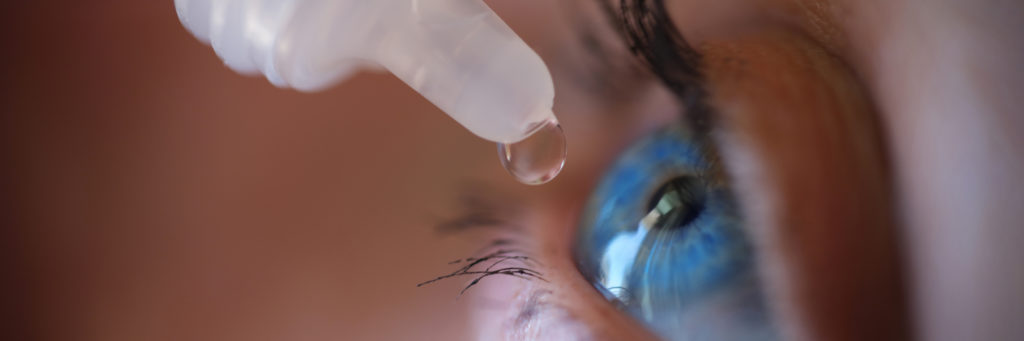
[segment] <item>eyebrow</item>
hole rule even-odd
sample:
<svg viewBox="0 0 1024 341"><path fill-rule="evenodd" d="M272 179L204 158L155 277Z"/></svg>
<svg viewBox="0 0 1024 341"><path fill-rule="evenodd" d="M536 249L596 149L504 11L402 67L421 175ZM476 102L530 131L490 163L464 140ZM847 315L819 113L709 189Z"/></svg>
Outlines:
<svg viewBox="0 0 1024 341"><path fill-rule="evenodd" d="M509 232L513 235L522 234L523 228L516 221L515 217L520 216L521 206L519 199L506 194L496 193L494 189L478 183L465 183L463 188L459 190L456 199L460 213L450 218L442 219L433 226L436 233L443 236L464 233L471 230L490 229L503 232Z"/></svg>

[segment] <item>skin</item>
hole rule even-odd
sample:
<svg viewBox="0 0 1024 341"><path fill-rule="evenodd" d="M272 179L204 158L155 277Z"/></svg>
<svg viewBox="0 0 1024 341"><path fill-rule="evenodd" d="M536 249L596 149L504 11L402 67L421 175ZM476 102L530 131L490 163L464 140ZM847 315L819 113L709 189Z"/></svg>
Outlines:
<svg viewBox="0 0 1024 341"><path fill-rule="evenodd" d="M1009 20L1010 14L990 13L996 8L1019 14L1020 4L960 5L945 2L735 1L716 6L696 1L670 2L679 29L705 56L705 69L720 125L715 134L723 160L743 204L772 307L785 338L800 340L927 339L931 340L1018 339L1024 331L1012 320L1022 315L1022 267L1007 262L1024 232L1011 227L1021 218L1013 203L1019 203L1021 182L1006 176L1021 172L1021 159L1009 148L1024 142L1010 127L1021 127L1020 115L1010 109L1021 101L1004 89L1020 87L1021 71L1008 56L1022 56L1020 42L998 39L1022 24ZM606 331L608 317L574 307L583 303L565 302L565 309L598 332L598 339L640 339L625 329ZM546 230L533 232L539 240L566 240ZM985 32L1005 34L989 40L971 39ZM564 259L563 253L547 252L543 259ZM571 279L557 285L578 286L580 278ZM952 51L946 44L966 47ZM985 136L957 131L962 128Z"/></svg>
<svg viewBox="0 0 1024 341"><path fill-rule="evenodd" d="M299 94L270 87L265 80L241 77L224 68L207 46L190 39L167 4L114 0L80 4L14 3L3 21L19 29L0 30L14 53L4 55L2 149L3 220L2 261L17 274L2 292L19 339L546 339L645 340L654 336L605 301L576 270L570 255L580 209L603 170L629 143L678 118L679 107L657 81L641 71L609 30L600 32L617 70L582 87L577 79L594 71L579 65L597 62L576 43L575 23L597 15L592 2L490 2L497 12L549 63L557 88L556 110L569 138L570 159L563 174L550 185L529 188L515 183L498 166L493 146L468 134L395 79L384 75L363 75L321 94ZM1020 340L1024 334L1018 321L1024 314L1024 270L1019 266L1024 175L1022 104L1024 41L1014 38L1024 31L1024 3L1005 1L947 1L667 0L679 31L705 56L704 74L718 118L713 137L748 222L770 306L785 338L799 340ZM512 238L538 262L546 282L494 277L453 301L464 283L457 280L415 289L414 284L449 271L448 261L472 254L498 236ZM437 235L431 225L460 212L459 198L467 189L509 207L517 229L480 229L455 236Z"/></svg>
<svg viewBox="0 0 1024 341"><path fill-rule="evenodd" d="M708 48L712 82L717 83L715 96L721 104L728 132L723 133L725 164L741 166L731 168L754 234L761 246L762 270L776 304L776 315L785 317L784 326L803 325L809 329L792 327L785 333L799 339L907 339L901 266L888 176L889 169L874 112L846 68L807 39L788 32L763 32ZM717 55L743 59L718 59ZM862 328L867 323L875 328Z"/></svg>

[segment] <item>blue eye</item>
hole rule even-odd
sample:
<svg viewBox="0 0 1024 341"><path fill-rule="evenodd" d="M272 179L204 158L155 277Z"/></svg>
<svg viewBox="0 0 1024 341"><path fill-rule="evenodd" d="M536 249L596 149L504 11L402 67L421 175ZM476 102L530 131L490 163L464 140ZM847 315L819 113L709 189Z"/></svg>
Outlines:
<svg viewBox="0 0 1024 341"><path fill-rule="evenodd" d="M576 244L576 260L581 271L606 297L666 339L728 339L776 339L764 308L754 266L752 250L727 184L717 171L707 149L681 126L672 126L650 135L627 150L609 170L589 200L582 217Z"/></svg>

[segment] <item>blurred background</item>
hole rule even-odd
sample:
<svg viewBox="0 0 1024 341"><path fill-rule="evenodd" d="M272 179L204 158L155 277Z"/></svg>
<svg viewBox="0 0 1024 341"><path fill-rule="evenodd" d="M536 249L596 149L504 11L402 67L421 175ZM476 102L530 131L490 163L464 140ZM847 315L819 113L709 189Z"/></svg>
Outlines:
<svg viewBox="0 0 1024 341"><path fill-rule="evenodd" d="M364 74L324 92L309 94L275 88L262 78L240 76L224 66L209 47L196 40L178 22L172 1L103 0L99 1L5 1L0 7L3 40L0 145L3 249L5 322L15 339L108 340L433 339L465 339L466 308L453 299L462 283L443 283L419 290L415 284L438 275L447 261L464 256L478 246L465 239L439 236L432 227L452 210L456 192L465 179L496 179L498 186L515 186L499 165L492 143L477 139L389 74ZM530 2L507 1L492 6L517 32L544 54L538 38L555 14L530 8Z"/></svg>

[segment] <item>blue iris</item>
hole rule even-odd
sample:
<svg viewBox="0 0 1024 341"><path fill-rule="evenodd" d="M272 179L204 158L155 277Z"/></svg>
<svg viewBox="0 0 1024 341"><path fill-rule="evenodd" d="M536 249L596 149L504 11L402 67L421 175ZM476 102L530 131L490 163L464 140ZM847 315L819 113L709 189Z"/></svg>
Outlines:
<svg viewBox="0 0 1024 341"><path fill-rule="evenodd" d="M667 339L775 339L765 312L754 269L753 254L742 223L726 182L708 156L710 151L681 125L675 125L654 133L638 142L623 154L603 178L584 210L577 238L576 257L581 272L609 299Z"/></svg>

